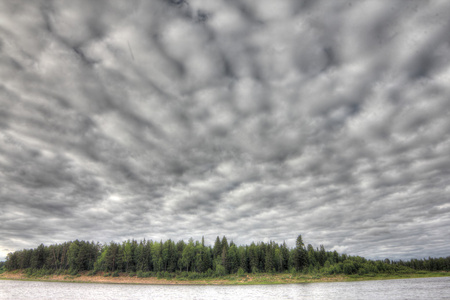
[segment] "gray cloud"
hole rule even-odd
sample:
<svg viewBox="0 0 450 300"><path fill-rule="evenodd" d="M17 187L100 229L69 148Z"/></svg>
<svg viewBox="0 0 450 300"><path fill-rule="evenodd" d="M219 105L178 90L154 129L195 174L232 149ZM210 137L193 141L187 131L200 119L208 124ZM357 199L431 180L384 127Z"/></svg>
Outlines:
<svg viewBox="0 0 450 300"><path fill-rule="evenodd" d="M211 243L218 234L243 244L261 240L287 241L291 246L299 233L308 244L372 258L404 258L448 255L449 193L450 116L448 3L416 1L381 3L373 1L237 1L158 1L150 2L70 1L22 3L18 1L0 3L0 171L0 260L8 251L76 239L108 241L131 238L164 239L200 239L202 235Z"/></svg>

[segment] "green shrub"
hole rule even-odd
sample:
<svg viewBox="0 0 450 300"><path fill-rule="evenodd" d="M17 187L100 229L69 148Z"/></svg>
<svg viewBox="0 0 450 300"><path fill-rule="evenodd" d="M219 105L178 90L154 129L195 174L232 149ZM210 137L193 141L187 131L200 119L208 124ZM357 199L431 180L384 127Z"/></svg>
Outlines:
<svg viewBox="0 0 450 300"><path fill-rule="evenodd" d="M54 272L54 270L50 269L42 269L42 273L41 271L42 276L48 276L53 274Z"/></svg>
<svg viewBox="0 0 450 300"><path fill-rule="evenodd" d="M213 277L214 273L213 270L209 268L205 273L204 272L205 277Z"/></svg>
<svg viewBox="0 0 450 300"><path fill-rule="evenodd" d="M193 272L189 273L189 274L187 278L190 280L200 279L198 278L200 278L199 274L196 272Z"/></svg>
<svg viewBox="0 0 450 300"><path fill-rule="evenodd" d="M226 271L224 267L225 266L223 266L219 264L217 265L216 266L215 275L221 277L219 276L224 276L226 275Z"/></svg>
<svg viewBox="0 0 450 300"><path fill-rule="evenodd" d="M150 272L144 272L143 275L143 277L148 278L148 277L152 277L152 273Z"/></svg>
<svg viewBox="0 0 450 300"><path fill-rule="evenodd" d="M367 270L363 267L359 269L357 273L359 275L364 275L368 273L368 270Z"/></svg>
<svg viewBox="0 0 450 300"><path fill-rule="evenodd" d="M143 272L142 270L138 270L140 271L137 271L136 276L139 278L144 278L151 277L151 272Z"/></svg>
<svg viewBox="0 0 450 300"><path fill-rule="evenodd" d="M129 272L128 275L130 277L135 277L136 276L136 272Z"/></svg>
<svg viewBox="0 0 450 300"><path fill-rule="evenodd" d="M343 266L343 272L347 275L355 274L357 270L356 266L355 265L352 261L349 260L345 260Z"/></svg>
<svg viewBox="0 0 450 300"><path fill-rule="evenodd" d="M77 275L78 274L78 270L76 269L71 269L70 271L69 269L69 274L73 276Z"/></svg>

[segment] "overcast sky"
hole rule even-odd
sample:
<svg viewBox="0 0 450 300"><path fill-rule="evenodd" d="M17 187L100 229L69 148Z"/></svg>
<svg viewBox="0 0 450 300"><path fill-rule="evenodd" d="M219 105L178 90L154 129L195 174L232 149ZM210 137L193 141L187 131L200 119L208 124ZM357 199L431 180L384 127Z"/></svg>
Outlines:
<svg viewBox="0 0 450 300"><path fill-rule="evenodd" d="M0 1L0 261L11 251L79 239L106 242L129 239L205 239L207 244L224 235L238 244L272 240L292 246L300 233L306 244L372 259L450 256L450 1L390 1L208 0L108 1Z"/></svg>

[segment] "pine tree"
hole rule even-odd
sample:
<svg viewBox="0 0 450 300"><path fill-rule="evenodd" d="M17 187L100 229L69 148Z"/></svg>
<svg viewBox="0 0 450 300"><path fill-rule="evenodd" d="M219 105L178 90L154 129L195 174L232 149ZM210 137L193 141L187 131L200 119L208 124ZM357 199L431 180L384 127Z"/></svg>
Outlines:
<svg viewBox="0 0 450 300"><path fill-rule="evenodd" d="M296 243L296 247L294 251L294 259L295 267L296 271L299 271L306 267L308 262L307 257L307 252L303 243L301 235L300 234L297 238Z"/></svg>
<svg viewBox="0 0 450 300"><path fill-rule="evenodd" d="M215 241L213 249L213 253L214 259L218 258L221 255L223 247L219 237L218 235Z"/></svg>

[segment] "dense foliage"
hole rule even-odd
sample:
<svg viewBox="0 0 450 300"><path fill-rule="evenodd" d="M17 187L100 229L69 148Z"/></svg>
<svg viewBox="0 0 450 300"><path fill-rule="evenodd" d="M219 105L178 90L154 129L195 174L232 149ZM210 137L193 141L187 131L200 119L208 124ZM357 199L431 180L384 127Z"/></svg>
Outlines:
<svg viewBox="0 0 450 300"><path fill-rule="evenodd" d="M201 242L191 239L186 243L182 241L175 242L171 240L157 242L149 240L138 241L130 240L119 243L112 242L105 245L97 243L77 240L49 246L41 245L34 249L25 249L8 254L5 264L6 270L26 269L31 274L37 270L46 274L57 273L61 272L75 274L81 271L90 271L90 275L101 271L114 276L120 272L124 272L141 277L153 276L163 274L167 278L177 273L194 274L208 276L222 276L228 274L291 272L334 274L357 274L361 275L379 273L409 273L417 270L434 271L450 271L450 257L442 258L415 259L408 261L392 261L388 259L381 261L373 261L357 256L350 256L332 251L326 251L322 245L318 249L309 244L305 247L301 235L297 238L295 248L288 248L285 243L280 245L272 241L268 243L261 242L238 246L232 242L228 243L226 236L221 239L217 237L213 246L205 246L203 238Z"/></svg>
<svg viewBox="0 0 450 300"><path fill-rule="evenodd" d="M5 270L5 262L0 262L0 274L2 274Z"/></svg>

